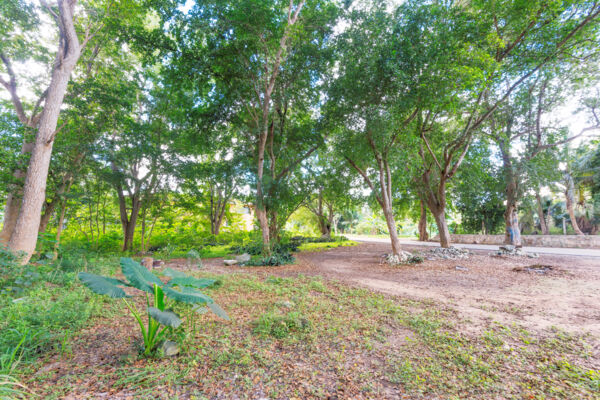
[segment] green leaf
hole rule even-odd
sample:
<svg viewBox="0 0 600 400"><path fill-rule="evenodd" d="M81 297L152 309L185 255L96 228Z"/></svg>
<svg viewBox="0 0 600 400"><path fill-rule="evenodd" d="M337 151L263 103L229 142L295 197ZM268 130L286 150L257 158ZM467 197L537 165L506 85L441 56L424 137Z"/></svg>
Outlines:
<svg viewBox="0 0 600 400"><path fill-rule="evenodd" d="M213 302L214 303L208 303L207 306L212 312L221 318L222 318L229 321L230 319L227 313L217 304Z"/></svg>
<svg viewBox="0 0 600 400"><path fill-rule="evenodd" d="M205 288L214 285L217 281L213 279L200 278L196 278L191 276L185 276L180 277L176 277L172 279L172 280L168 282L168 286L172 287L175 286L181 286L179 287L187 286L197 288Z"/></svg>
<svg viewBox="0 0 600 400"><path fill-rule="evenodd" d="M205 314L210 310L205 306L196 305L192 307L192 310L198 314Z"/></svg>
<svg viewBox="0 0 600 400"><path fill-rule="evenodd" d="M85 272L80 272L78 275L79 280L92 291L101 295L107 295L113 298L123 298L128 297L122 288L118 287L119 284L126 285L125 283L116 279L93 274Z"/></svg>
<svg viewBox="0 0 600 400"><path fill-rule="evenodd" d="M164 292L160 286L156 285L154 285L154 297L155 305L159 310L164 311L165 307L164 300Z"/></svg>
<svg viewBox="0 0 600 400"><path fill-rule="evenodd" d="M186 287L181 288L181 291L176 290L167 286L163 287L163 289L165 294L170 298L174 300L190 304L205 304L214 302L211 298L203 294L203 293L192 288Z"/></svg>
<svg viewBox="0 0 600 400"><path fill-rule="evenodd" d="M130 258L121 258L120 262L123 273L133 287L147 292L153 295L154 291L154 285L162 286L163 284L161 280L141 265Z"/></svg>
<svg viewBox="0 0 600 400"><path fill-rule="evenodd" d="M182 321L172 310L168 310L162 311L157 308L153 307L148 307L148 314L154 319L160 323L164 325L169 327L176 328L181 325Z"/></svg>

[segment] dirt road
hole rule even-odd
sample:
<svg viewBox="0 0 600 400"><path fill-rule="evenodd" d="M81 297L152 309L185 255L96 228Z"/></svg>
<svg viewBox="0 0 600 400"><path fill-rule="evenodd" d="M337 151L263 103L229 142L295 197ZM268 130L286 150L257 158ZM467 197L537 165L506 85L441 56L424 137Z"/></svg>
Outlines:
<svg viewBox="0 0 600 400"><path fill-rule="evenodd" d="M528 329L539 331L554 327L573 333L589 333L600 338L600 271L598 258L543 255L536 259L520 257L502 258L488 256L487 251L476 254L465 260L435 260L416 265L392 267L378 263L382 254L389 251L389 245L378 243L363 243L353 247L342 247L326 251L299 254L297 265L259 270L271 274L291 275L300 273L318 275L394 295L418 299L430 299L453 307L463 316L473 322L468 329L484 329L492 320L506 325L517 322ZM514 270L536 264L548 265L554 268L545 274ZM427 250L420 247L406 246L407 250L417 252Z"/></svg>

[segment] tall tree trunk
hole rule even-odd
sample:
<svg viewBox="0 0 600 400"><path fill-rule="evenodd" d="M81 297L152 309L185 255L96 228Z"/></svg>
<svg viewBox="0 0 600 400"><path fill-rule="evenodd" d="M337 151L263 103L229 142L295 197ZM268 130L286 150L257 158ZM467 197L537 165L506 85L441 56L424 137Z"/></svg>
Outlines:
<svg viewBox="0 0 600 400"><path fill-rule="evenodd" d="M440 245L442 248L446 248L450 247L451 243L451 239L447 223L445 216L445 207L436 207L432 208L430 205L430 210L435 219L438 230L439 236Z"/></svg>
<svg viewBox="0 0 600 400"><path fill-rule="evenodd" d="M435 183L436 190L432 190L433 183L431 180L430 170L426 170L422 175L422 179L425 189L425 199L428 207L435 219L438 230L439 238L441 247L446 248L451 247L451 239L447 223L445 218L446 198L446 194L445 190L446 186L446 179L442 175L439 182Z"/></svg>
<svg viewBox="0 0 600 400"><path fill-rule="evenodd" d="M537 210L538 216L540 223L541 230L543 235L549 235L549 230L546 222L546 218L543 209L541 197L538 191L535 195L536 196Z"/></svg>
<svg viewBox="0 0 600 400"><path fill-rule="evenodd" d="M21 204L23 191L22 183L20 181L24 179L26 175L24 170L19 167L13 172L13 176L17 183L11 185L11 192L7 195L4 213L3 227L0 233L0 244L7 245L14 231ZM33 148L33 143L25 140L21 149L21 155L30 154Z"/></svg>
<svg viewBox="0 0 600 400"><path fill-rule="evenodd" d="M427 209L425 205L423 200L420 200L420 217L418 227L418 236L419 234L418 240L421 241L426 241L430 238L429 237L427 230Z"/></svg>
<svg viewBox="0 0 600 400"><path fill-rule="evenodd" d="M279 240L279 228L277 219L279 214L275 211L268 211L267 214L269 218L269 234L271 241L275 242L276 244Z"/></svg>
<svg viewBox="0 0 600 400"><path fill-rule="evenodd" d="M76 0L59 0L58 5L61 30L61 40L45 102L28 167L23 190L23 197L15 228L9 241L9 248L14 252L24 252L25 256L21 261L26 264L35 250L43 203L45 198L46 183L58 119L70 76L80 56L81 50L73 22L73 16Z"/></svg>
<svg viewBox="0 0 600 400"><path fill-rule="evenodd" d="M120 217L123 231L123 242L122 251L128 251L132 247L135 229L141 205L140 194L136 189L130 197L132 205L130 215L127 212L127 202L121 187L117 184L117 191L119 202Z"/></svg>
<svg viewBox="0 0 600 400"><path fill-rule="evenodd" d="M519 225L518 212L515 202L511 204L507 204L507 207L504 216L506 228L505 239L505 244L510 244L516 247L522 247L521 234Z"/></svg>
<svg viewBox="0 0 600 400"><path fill-rule="evenodd" d="M388 229L392 250L393 255L399 255L402 251L401 246L398 235L394 216L391 207L383 206L383 212L386 222Z"/></svg>
<svg viewBox="0 0 600 400"><path fill-rule="evenodd" d="M56 234L56 238L54 246L54 259L57 259L58 255L58 251L60 244L61 236L63 228L66 208L66 200L61 201L61 210L58 222Z"/></svg>
<svg viewBox="0 0 600 400"><path fill-rule="evenodd" d="M56 199L53 199L49 202L45 203L45 205L43 208L43 213L41 217L39 228L39 233L45 233L45 232L50 221L54 213L58 201Z"/></svg>
<svg viewBox="0 0 600 400"><path fill-rule="evenodd" d="M140 237L141 241L140 246L140 252L143 253L145 252L145 245L146 225L146 219L147 207L144 205L141 212L141 230Z"/></svg>
<svg viewBox="0 0 600 400"><path fill-rule="evenodd" d="M504 148L501 146L506 183L506 187L505 191L506 197L506 209L504 214L505 226L505 238L504 243L513 245L517 247L522 247L518 215L517 203L518 199L518 185L517 178L513 170L511 161L509 156L508 151L502 150Z"/></svg>
<svg viewBox="0 0 600 400"><path fill-rule="evenodd" d="M400 242L398 237L392 205L392 177L391 172L387 158L387 153L383 154L378 151L373 141L369 139L369 144L372 150L378 165L379 171L379 183L380 187L379 194L376 195L376 199L382 208L388 229L393 255L400 255L402 251ZM377 194L375 186L365 171L358 166L351 158L345 157L346 159L356 171L358 171L372 191Z"/></svg>
<svg viewBox="0 0 600 400"><path fill-rule="evenodd" d="M584 235L584 234L579 227L575 216L574 207L575 200L574 199L574 195L575 189L573 179L569 172L566 172L565 175L566 185L565 194L566 202L566 206L572 226L576 235Z"/></svg>
<svg viewBox="0 0 600 400"><path fill-rule="evenodd" d="M259 136L257 174L257 188L256 195L255 214L258 220L262 235L263 247L263 254L266 256L271 254L270 243L269 225L262 185L263 185L264 165L264 155L267 136L267 132L265 132Z"/></svg>

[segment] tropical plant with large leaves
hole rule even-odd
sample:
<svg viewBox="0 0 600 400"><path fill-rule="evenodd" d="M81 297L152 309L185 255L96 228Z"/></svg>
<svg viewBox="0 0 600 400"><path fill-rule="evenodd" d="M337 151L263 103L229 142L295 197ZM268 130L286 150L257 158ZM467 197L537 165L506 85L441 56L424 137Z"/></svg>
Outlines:
<svg viewBox="0 0 600 400"><path fill-rule="evenodd" d="M79 280L92 291L98 294L122 299L129 310L139 324L144 342L144 354L149 355L155 350L168 333L179 327L183 323L180 317L169 305L170 301L183 303L191 305L196 312L202 314L209 309L218 316L229 321L227 313L210 298L198 289L214 286L218 281L211 279L202 279L189 276L181 272L168 268L163 273L171 278L167 283L163 283L158 277L137 262L129 258L121 258L120 263L123 274L128 281L98 275L82 271L78 275ZM146 305L147 323L144 325L143 316L134 303L126 300L130 297L122 287L131 287L146 292Z"/></svg>

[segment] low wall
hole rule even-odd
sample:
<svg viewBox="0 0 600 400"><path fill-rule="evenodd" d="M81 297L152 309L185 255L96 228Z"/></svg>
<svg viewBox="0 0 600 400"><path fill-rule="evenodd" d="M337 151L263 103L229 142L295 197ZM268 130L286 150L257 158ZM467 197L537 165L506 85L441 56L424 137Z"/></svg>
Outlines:
<svg viewBox="0 0 600 400"><path fill-rule="evenodd" d="M523 246L542 247L575 248L583 248L600 249L600 235L587 235L583 236L573 235L521 235ZM504 242L504 235L488 235L466 234L450 234L452 243L477 244L502 245ZM439 241L439 237L437 236L429 241Z"/></svg>

